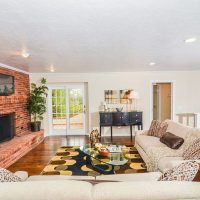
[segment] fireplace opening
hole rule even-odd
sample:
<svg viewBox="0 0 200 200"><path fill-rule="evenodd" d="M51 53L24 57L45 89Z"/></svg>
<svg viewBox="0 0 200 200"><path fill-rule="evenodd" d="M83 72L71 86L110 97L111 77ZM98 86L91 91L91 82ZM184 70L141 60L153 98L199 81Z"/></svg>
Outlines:
<svg viewBox="0 0 200 200"><path fill-rule="evenodd" d="M10 140L14 137L15 133L15 113L9 113L11 114L6 114L0 115L0 143L6 141Z"/></svg>

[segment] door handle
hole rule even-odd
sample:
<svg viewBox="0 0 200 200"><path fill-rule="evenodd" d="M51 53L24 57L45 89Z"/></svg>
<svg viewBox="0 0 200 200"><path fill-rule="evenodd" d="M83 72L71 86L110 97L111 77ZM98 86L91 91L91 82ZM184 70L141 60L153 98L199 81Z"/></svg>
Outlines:
<svg viewBox="0 0 200 200"><path fill-rule="evenodd" d="M84 114L86 114L86 107L85 104L83 110Z"/></svg>

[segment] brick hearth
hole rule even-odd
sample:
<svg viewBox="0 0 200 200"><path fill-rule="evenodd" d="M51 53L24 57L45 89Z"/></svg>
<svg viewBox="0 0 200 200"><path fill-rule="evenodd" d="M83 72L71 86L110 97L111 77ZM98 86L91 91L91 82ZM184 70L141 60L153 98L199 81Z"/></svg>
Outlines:
<svg viewBox="0 0 200 200"><path fill-rule="evenodd" d="M19 137L15 137L15 138L7 142L0 144L0 167L5 168L9 167L11 165L35 147L41 142L42 142L44 138L44 134L42 130L40 132L32 133L24 135Z"/></svg>
<svg viewBox="0 0 200 200"><path fill-rule="evenodd" d="M0 73L14 76L15 80L14 82L15 86L15 93L10 96L0 96L0 115L3 114L15 113L15 137L11 140L0 144L0 166L5 168L9 166L19 159L36 146L43 140L44 136L43 131L35 133L31 133L29 128L31 117L27 109L27 104L30 94L30 88L29 75L24 73L0 67Z"/></svg>

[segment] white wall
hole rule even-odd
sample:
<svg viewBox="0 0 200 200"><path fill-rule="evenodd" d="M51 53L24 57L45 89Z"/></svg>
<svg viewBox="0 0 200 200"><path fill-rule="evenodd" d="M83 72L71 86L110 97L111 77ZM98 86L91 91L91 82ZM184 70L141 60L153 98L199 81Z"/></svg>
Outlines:
<svg viewBox="0 0 200 200"><path fill-rule="evenodd" d="M142 72L110 73L86 73L78 74L56 73L34 73L30 74L30 78L31 82L38 82L41 77L45 77L47 79L47 83L51 84L73 82L88 82L89 120L89 124L90 130L95 127L98 127L99 121L98 115L99 107L102 101L104 101L104 90L109 89L114 89L118 90L123 89L133 89L139 92L140 95L139 106L143 113L144 129L148 128L150 121L150 89L151 81L166 81L170 80L175 82L175 113L188 112L200 112L200 71L186 71L182 72L178 71L159 71L153 72ZM129 135L129 131L128 126L120 129L114 128L114 135ZM48 133L48 121L46 116L43 124L47 135ZM109 130L105 128L105 134L109 134Z"/></svg>

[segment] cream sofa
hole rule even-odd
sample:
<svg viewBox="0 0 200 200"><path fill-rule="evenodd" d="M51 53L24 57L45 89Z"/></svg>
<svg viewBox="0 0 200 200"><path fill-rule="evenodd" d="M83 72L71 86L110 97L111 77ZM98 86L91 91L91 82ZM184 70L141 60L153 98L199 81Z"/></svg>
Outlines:
<svg viewBox="0 0 200 200"><path fill-rule="evenodd" d="M147 133L149 131L139 131L136 133L135 142L135 146L145 163L151 162L150 161L150 157L149 159L148 153L151 149L153 147L158 149L158 151L162 149L164 146L165 150L167 147L171 152L172 150L165 145L166 144L161 143L158 137L148 136ZM168 124L167 132L170 132L176 135L185 139L188 134L190 134L194 132L199 133L199 138L200 136L200 131L197 130L191 127L185 126L183 125L170 120L166 120ZM182 163L182 162L186 162L188 160L183 160L183 156L167 156L159 159L158 164L158 168L162 173L165 169L169 169ZM200 163L199 159L196 161ZM176 151L178 150L174 150L172 151Z"/></svg>
<svg viewBox="0 0 200 200"><path fill-rule="evenodd" d="M200 184L196 182L160 182L156 181L152 182L143 181L137 182L138 181L110 182L105 182L94 185L86 181L68 180L39 180L35 181L16 182L6 183L0 183L0 199L3 200L69 200L183 200L200 199Z"/></svg>
<svg viewBox="0 0 200 200"><path fill-rule="evenodd" d="M76 200L165 200L200 199L200 183L196 182L173 182L171 181L167 182L157 181L162 173L160 172L139 173L133 174L125 174L105 175L99 176L95 178L91 176L60 176L54 175L45 176L37 175L28 177L27 172L19 171L14 174L22 178L23 182L14 182L0 183L0 199L5 200Z"/></svg>

